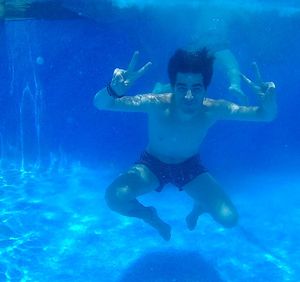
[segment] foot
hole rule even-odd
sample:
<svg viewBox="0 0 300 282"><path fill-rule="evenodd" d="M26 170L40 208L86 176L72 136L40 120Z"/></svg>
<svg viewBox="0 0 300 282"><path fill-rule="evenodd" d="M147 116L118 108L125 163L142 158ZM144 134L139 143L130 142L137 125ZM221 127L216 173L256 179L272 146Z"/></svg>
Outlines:
<svg viewBox="0 0 300 282"><path fill-rule="evenodd" d="M193 230L196 228L197 222L199 215L200 214L196 214L192 212L186 217L186 222L188 229L192 231Z"/></svg>
<svg viewBox="0 0 300 282"><path fill-rule="evenodd" d="M154 207L149 207L149 216L146 218L144 218L144 221L149 224L158 231L161 236L164 240L169 241L171 237L171 229L170 225L161 220L158 216L157 212Z"/></svg>

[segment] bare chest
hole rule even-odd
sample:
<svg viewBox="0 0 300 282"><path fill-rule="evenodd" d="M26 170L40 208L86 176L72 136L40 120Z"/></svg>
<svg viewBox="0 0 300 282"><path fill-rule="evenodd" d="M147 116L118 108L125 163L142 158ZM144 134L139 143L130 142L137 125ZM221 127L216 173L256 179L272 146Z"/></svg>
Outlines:
<svg viewBox="0 0 300 282"><path fill-rule="evenodd" d="M188 120L183 121L176 119L167 113L163 115L149 117L149 146L153 148L163 150L167 154L176 154L188 155L193 154L198 151L201 143L206 134L210 124L209 120L205 114L197 116Z"/></svg>

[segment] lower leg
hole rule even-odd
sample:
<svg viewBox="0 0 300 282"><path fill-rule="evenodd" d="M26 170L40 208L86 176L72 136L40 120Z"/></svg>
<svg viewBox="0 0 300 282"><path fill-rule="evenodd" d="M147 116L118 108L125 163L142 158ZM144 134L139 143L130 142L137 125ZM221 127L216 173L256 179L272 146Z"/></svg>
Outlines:
<svg viewBox="0 0 300 282"><path fill-rule="evenodd" d="M196 228L197 222L200 215L204 213L204 209L200 204L196 203L195 203L191 212L187 215L186 220L187 225L188 229L192 231L193 230Z"/></svg>
<svg viewBox="0 0 300 282"><path fill-rule="evenodd" d="M122 203L118 202L120 203L118 205L114 205L114 207L110 206L113 210L121 214L126 216L139 218L141 219L146 223L150 225L157 230L164 240L170 240L171 236L171 229L170 225L169 225L160 219L155 208L153 207L146 207L140 203L140 202L135 199L133 200L127 201Z"/></svg>

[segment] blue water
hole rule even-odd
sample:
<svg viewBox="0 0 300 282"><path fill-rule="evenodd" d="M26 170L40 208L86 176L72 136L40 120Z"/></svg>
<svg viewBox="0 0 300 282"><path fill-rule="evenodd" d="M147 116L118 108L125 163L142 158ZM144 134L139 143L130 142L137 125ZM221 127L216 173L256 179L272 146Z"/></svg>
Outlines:
<svg viewBox="0 0 300 282"><path fill-rule="evenodd" d="M300 158L299 113L300 101L298 81L299 74L300 20L299 5L291 0L283 6L277 1L260 1L252 5L244 5L245 11L240 15L240 4L218 2L216 19L225 18L228 23L227 34L231 49L239 62L241 71L252 77L251 61L258 61L264 79L276 81L279 111L277 119L271 123L221 122L211 129L201 148L201 156L205 164L230 195L239 212L240 218L239 226L230 230L222 228L207 215L200 218L198 228L192 232L187 230L184 219L192 204L190 199L170 185L161 193L153 193L141 198L142 203L156 206L160 216L172 226L172 238L170 242L163 241L153 229L138 220L122 217L110 211L106 206L103 198L105 189L112 180L135 161L147 143L146 118L143 114L100 112L92 106L93 95L110 80L114 67L126 67L134 50L140 50L141 63L152 60L152 69L130 90L130 94L149 92L157 81L167 82L166 66L168 58L176 48L184 46L198 21L197 12L186 5L162 6L144 5L124 7L122 0L113 5L92 6L96 3L61 1L66 8L85 17L81 18L7 20L0 23L0 59L1 67L0 90L0 281L176 281L180 282L207 281L300 281L298 241L299 228L300 178L299 174ZM208 93L214 98L229 98L226 79L220 70L216 70ZM253 105L256 101L250 90L243 84L243 89Z"/></svg>
<svg viewBox="0 0 300 282"><path fill-rule="evenodd" d="M290 174L262 175L258 176L248 175L230 180L228 184L236 190L231 195L241 215L240 226L230 230L222 228L206 215L200 219L198 228L192 232L187 230L184 219L192 204L185 194L177 192L176 188L169 186L160 194L151 194L142 198L142 202L146 204L155 203L160 215L173 226L171 242L164 242L154 230L137 220L125 218L110 212L104 204L103 193L106 186L116 173L105 168L94 171L85 169L77 164L65 171L44 173L43 175L25 174L21 175L15 171L5 172L1 181L1 263L1 281L267 281L299 281L299 254L298 247L300 197L294 193L299 186L299 176Z"/></svg>

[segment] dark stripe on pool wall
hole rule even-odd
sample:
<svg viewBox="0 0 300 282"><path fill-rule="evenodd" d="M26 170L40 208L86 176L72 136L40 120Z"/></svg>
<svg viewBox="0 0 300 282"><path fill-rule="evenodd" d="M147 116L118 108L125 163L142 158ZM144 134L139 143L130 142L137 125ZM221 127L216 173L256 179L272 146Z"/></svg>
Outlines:
<svg viewBox="0 0 300 282"><path fill-rule="evenodd" d="M71 19L82 18L79 14L63 6L62 1L56 1L36 2L28 3L28 1L23 1L23 3L20 1L17 3L5 1L0 1L0 19L5 20L13 20L36 19L45 19L49 20L64 19Z"/></svg>

